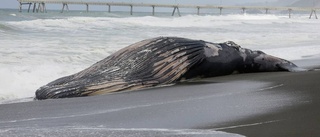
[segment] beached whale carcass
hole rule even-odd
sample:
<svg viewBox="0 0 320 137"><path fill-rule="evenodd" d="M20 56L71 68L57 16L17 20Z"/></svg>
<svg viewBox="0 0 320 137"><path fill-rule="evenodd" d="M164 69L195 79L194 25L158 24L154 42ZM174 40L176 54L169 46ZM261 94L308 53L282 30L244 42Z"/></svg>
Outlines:
<svg viewBox="0 0 320 137"><path fill-rule="evenodd" d="M104 59L94 64L88 68L72 75L60 78L41 87L36 92L36 99L63 98L76 97L94 95L127 90L134 90L175 83L181 80L196 78L200 77L202 78L218 76L231 74L235 72L243 73L250 72L283 71L304 71L291 62L264 53L260 51L254 51L243 48L233 42L229 41L224 43L214 43L201 40L197 40L175 37L159 37L141 41L131 45L118 51Z"/></svg>

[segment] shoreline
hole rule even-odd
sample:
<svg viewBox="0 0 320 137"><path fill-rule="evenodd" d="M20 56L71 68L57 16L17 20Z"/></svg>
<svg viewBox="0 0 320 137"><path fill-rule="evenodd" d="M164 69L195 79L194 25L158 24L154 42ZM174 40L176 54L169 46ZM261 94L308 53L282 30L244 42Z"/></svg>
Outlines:
<svg viewBox="0 0 320 137"><path fill-rule="evenodd" d="M83 136L95 134L96 135L113 135L117 136L135 134L142 136L152 136L161 135L168 136L172 135L193 136L217 135L220 132L236 136L243 135L248 137L255 136L263 137L292 136L316 136L320 134L320 109L320 96L319 87L320 71L310 71L306 72L278 72L256 73L238 74L211 78L181 83L173 86L163 87L127 92L121 92L113 94L85 97L62 99L56 99L5 104L0 104L0 131L0 136L46 135L59 136L64 136L68 134ZM299 66L306 68L320 68L320 67L310 63L316 63L311 60L307 61L295 62ZM155 131L155 129L175 129L179 130L188 129L194 130L199 134L185 134L182 132L170 131ZM127 129L138 129L132 132L127 132ZM37 129L38 133L27 129ZM216 132L205 132L207 131L218 131Z"/></svg>

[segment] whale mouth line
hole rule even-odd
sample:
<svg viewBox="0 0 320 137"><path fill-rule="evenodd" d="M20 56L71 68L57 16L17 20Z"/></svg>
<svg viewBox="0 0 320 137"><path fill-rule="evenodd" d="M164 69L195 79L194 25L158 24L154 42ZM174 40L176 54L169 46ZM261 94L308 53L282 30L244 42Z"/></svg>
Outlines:
<svg viewBox="0 0 320 137"><path fill-rule="evenodd" d="M65 85L59 85L47 86L48 85L41 87L36 91L36 99L39 100L50 98L58 98L71 97L80 93L81 90L80 86L68 87L62 87Z"/></svg>
<svg viewBox="0 0 320 137"><path fill-rule="evenodd" d="M106 90L116 91L120 89L123 89L130 88L130 85L125 86L126 82L122 81L118 81L113 83L110 87L110 83L103 81L98 83L94 83L88 84L90 83L82 84L79 82L75 82L71 80L67 80L62 82L64 83L62 85L60 80L58 84L50 83L50 85L46 85L39 88L36 92L36 96L33 100L41 100L51 98L55 98L53 99L60 98L67 98L76 97L87 96L95 94L95 92L100 92L104 93L107 92ZM82 81L86 81L83 79L91 79L89 78L82 78L81 82ZM113 84L116 83L118 84Z"/></svg>

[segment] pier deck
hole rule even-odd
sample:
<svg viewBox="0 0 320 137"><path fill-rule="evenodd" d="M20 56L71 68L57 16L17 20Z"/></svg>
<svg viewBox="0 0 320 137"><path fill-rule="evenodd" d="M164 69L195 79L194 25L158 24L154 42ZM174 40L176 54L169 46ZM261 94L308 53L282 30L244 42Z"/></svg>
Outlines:
<svg viewBox="0 0 320 137"><path fill-rule="evenodd" d="M310 18L314 15L316 19L318 18L316 14L316 11L320 10L320 7L282 7L260 6L234 6L212 5L196 5L174 4L166 4L144 3L132 3L116 2L112 2L97 0L93 1L85 0L17 0L20 4L20 13L22 10L22 5L29 5L28 12L30 11L30 8L33 3L33 12L46 12L46 4L61 4L62 6L61 12L64 12L65 10L69 10L68 5L72 4L81 5L86 5L86 10L88 13L89 9L89 5L95 5L108 6L108 12L111 12L111 6L125 6L130 7L130 13L132 16L133 12L133 7L152 7L152 15L155 15L155 7L168 8L173 8L172 16L173 15L174 17L176 10L177 12L180 17L180 13L179 8L192 8L197 9L197 13L199 16L200 12L200 9L219 9L221 15L223 9L237 9L242 10L243 14L244 13L248 10L264 10L267 15L268 11L275 10L288 11L289 17L290 19L292 11L311 11L309 19ZM37 5L38 3L38 7L37 9Z"/></svg>

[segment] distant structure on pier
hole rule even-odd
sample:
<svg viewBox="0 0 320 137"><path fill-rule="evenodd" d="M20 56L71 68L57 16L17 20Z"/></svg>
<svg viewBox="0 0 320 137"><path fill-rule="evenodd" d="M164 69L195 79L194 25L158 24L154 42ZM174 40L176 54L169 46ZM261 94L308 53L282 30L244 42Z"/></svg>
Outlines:
<svg viewBox="0 0 320 137"><path fill-rule="evenodd" d="M27 4L28 8L28 12L30 12L31 6L33 6L32 11L33 12L38 12L45 13L47 12L46 8L46 4L61 4L62 6L61 13L66 12L64 11L69 11L69 9L68 5L73 4L82 5L86 5L86 11L89 12L89 5L94 5L107 6L108 8L108 12L111 12L111 6L123 6L130 7L130 15L133 15L133 7L151 7L152 9L152 15L155 15L155 9L156 7L167 8L171 8L173 9L172 14L172 16L174 16L176 12L180 17L181 15L179 8L192 8L197 9L197 15L200 15L200 10L203 9L219 9L220 13L221 16L222 14L223 9L237 9L242 10L242 13L246 13L246 10L264 10L267 15L269 11L274 10L288 11L288 15L290 19L293 11L309 11L311 12L309 18L310 20L314 15L317 20L318 18L316 12L316 11L320 10L320 8L310 7L280 7L258 6L233 6L211 5L191 5L169 4L159 4L137 3L126 3L108 2L104 2L97 0L97 1L75 0L18 0L19 4L20 4L19 9L20 12L22 12L22 6Z"/></svg>

